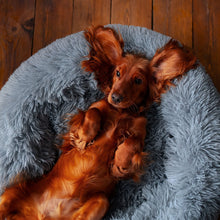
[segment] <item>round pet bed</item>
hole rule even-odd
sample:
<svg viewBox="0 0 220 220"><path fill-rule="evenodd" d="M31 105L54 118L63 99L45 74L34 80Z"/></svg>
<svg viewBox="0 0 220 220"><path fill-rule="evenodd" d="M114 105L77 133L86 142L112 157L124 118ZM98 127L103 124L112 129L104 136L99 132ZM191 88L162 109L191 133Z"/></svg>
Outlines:
<svg viewBox="0 0 220 220"><path fill-rule="evenodd" d="M130 180L120 182L112 199L110 209L105 219L135 219L164 220L217 219L220 208L220 96L209 77L200 65L197 69L189 71L180 81L176 82L177 86L170 89L163 97L160 105L154 104L148 112L148 127L145 150L149 152L151 163L139 183L135 183ZM30 177L40 176L51 169L59 156L56 146L59 142L59 136L65 129L67 114L74 113L79 109L87 109L89 105L103 96L99 90L93 76L86 73L80 68L80 63L88 53L89 48L82 32L58 40L38 52L23 63L12 75L0 92L0 194L10 184L21 176ZM110 26L120 31L125 42L125 50L142 53L151 58L157 49L165 44L170 38L147 29L138 27L117 25Z"/></svg>

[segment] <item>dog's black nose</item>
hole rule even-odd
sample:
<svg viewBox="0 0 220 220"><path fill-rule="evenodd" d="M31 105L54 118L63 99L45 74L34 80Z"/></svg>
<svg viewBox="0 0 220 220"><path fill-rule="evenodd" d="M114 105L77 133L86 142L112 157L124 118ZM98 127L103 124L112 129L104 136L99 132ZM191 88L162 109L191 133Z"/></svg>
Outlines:
<svg viewBox="0 0 220 220"><path fill-rule="evenodd" d="M112 95L112 99L115 104L116 104L120 103L123 99L123 98L120 94L114 93Z"/></svg>

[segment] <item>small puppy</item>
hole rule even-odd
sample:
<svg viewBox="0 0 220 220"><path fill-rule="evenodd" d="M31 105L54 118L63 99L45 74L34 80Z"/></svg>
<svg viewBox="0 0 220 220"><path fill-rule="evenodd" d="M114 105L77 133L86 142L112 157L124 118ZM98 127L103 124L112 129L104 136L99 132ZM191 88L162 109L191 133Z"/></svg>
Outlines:
<svg viewBox="0 0 220 220"><path fill-rule="evenodd" d="M142 56L123 52L123 40L113 29L99 26L90 28L85 32L85 36L91 47L88 60L83 61L82 66L87 72L94 72L99 87L105 94L105 98L91 105L87 112L80 112L71 119L68 133L63 136L64 141L61 147L62 153L58 161L50 173L37 180L31 180L17 184L8 188L2 196L0 206L0 219L26 219L33 220L48 219L99 220L105 215L109 205L108 198L118 180L122 178L132 178L137 181L143 171L145 160L147 155L143 150L147 122L143 112L154 101L159 101L161 94L172 84L172 80L195 66L196 59L192 53L185 50L174 40L169 41L162 49L158 50L151 61Z"/></svg>

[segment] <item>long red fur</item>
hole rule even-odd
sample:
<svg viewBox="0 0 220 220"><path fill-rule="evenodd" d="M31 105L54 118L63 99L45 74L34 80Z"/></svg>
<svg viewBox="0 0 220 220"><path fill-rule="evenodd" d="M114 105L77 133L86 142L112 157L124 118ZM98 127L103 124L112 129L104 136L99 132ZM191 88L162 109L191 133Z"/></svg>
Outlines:
<svg viewBox="0 0 220 220"><path fill-rule="evenodd" d="M60 147L62 154L50 173L37 180L25 181L7 188L1 198L0 209L0 219L28 219L32 220L41 219L64 219L99 220L105 215L109 205L108 199L119 179L130 178L138 180L142 173L146 160L147 153L143 152L144 141L146 133L146 119L143 114L147 107L155 101L159 101L161 96L172 84L172 80L177 77L181 77L184 73L196 66L196 59L194 55L183 47L175 40L170 40L164 47L157 51L151 61L138 54L123 53L123 39L115 30L101 26L89 28L85 33L85 37L90 45L90 52L87 60L82 62L82 67L89 72L94 72L99 87L105 94L105 98L91 105L86 112L81 111L70 120L68 133L63 136L63 143Z"/></svg>

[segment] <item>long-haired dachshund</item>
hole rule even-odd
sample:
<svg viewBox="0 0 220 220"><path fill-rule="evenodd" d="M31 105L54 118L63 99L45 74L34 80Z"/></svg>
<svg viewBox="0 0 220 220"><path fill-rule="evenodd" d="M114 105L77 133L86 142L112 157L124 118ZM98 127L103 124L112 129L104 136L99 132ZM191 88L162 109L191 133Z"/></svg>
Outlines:
<svg viewBox="0 0 220 220"><path fill-rule="evenodd" d="M70 120L68 133L63 136L64 141L61 147L62 153L58 161L50 173L37 180L30 180L7 188L1 198L0 209L0 219L27 219L31 220L46 219L100 220L105 214L109 205L108 198L118 180L122 178L132 178L136 180L141 176L146 155L143 151L144 140L146 133L146 119L143 113L152 102L159 100L162 93L171 85L174 78L182 75L187 71L195 66L196 59L193 54L180 46L178 42L171 40L162 48L156 52L151 61L140 55L123 52L123 41L120 35L110 28L99 26L90 28L85 32L85 36L91 47L88 59L82 62L83 68L89 72L94 72L99 87L105 93L105 98L91 105L86 112L80 112Z"/></svg>

